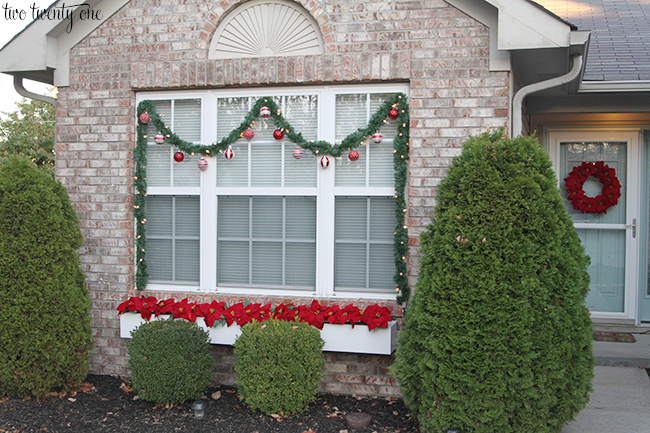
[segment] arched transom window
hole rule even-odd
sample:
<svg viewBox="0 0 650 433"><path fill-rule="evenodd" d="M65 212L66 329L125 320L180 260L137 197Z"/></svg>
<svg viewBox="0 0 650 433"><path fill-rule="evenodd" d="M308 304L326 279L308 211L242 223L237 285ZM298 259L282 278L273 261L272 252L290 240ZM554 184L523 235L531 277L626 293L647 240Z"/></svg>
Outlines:
<svg viewBox="0 0 650 433"><path fill-rule="evenodd" d="M224 19L218 27L212 40L209 52L209 59L220 59L287 56L323 54L323 39L318 25L311 15L299 5L291 1L275 0L254 0L245 3L238 7Z"/></svg>

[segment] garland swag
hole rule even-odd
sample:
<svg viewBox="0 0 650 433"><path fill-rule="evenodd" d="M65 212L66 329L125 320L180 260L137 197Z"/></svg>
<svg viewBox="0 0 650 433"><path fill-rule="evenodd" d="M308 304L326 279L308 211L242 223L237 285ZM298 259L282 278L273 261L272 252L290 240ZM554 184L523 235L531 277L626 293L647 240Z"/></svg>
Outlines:
<svg viewBox="0 0 650 433"><path fill-rule="evenodd" d="M278 129L282 129L285 138L301 148L308 150L317 155L340 157L342 153L359 147L363 141L367 140L385 124L392 109L397 110L397 134L394 138L394 157L395 213L396 223L394 235L394 254L396 269L394 281L399 292L397 299L398 303L405 303L410 295L410 289L408 285L406 259L408 248L408 239L406 219L406 205L405 192L407 177L407 167L409 140L409 110L406 96L400 92L388 98L372 116L366 128L360 128L343 139L340 144L331 144L323 140L308 141L303 138L301 133L296 131L283 116L279 107L271 97L260 97L244 118L241 124L219 142L208 145L195 144L180 139L161 119L152 100L144 100L138 106L137 112L138 120L143 113L147 113L156 130L164 134L166 143L174 146L184 153L197 154L208 157L217 155L242 138L244 133L258 117L262 107L268 107L271 113L269 117ZM134 154L135 164L134 187L135 187L134 212L137 223L136 236L136 288L141 291L147 286L148 278L145 256L146 246L146 196L147 192L146 173L147 124L139 120L137 128L137 142Z"/></svg>

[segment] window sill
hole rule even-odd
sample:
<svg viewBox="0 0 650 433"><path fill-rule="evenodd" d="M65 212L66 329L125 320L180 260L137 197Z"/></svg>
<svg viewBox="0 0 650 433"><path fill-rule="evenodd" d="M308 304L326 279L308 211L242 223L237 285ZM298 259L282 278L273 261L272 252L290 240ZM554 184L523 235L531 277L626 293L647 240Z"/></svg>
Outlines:
<svg viewBox="0 0 650 433"><path fill-rule="evenodd" d="M351 324L339 325L325 324L321 332L321 336L325 342L323 351L387 355L391 355L397 345L397 327L395 321L390 321L387 328L376 328L369 332L367 325L357 325L353 328ZM197 324L203 329L209 332L210 344L232 345L241 333L241 328L235 324L230 326L218 325L212 328L207 328L202 317L198 317ZM147 321L138 313L125 313L120 316L120 338L131 338L131 332ZM162 315L157 318L152 316L152 320L163 320L168 319L170 315Z"/></svg>

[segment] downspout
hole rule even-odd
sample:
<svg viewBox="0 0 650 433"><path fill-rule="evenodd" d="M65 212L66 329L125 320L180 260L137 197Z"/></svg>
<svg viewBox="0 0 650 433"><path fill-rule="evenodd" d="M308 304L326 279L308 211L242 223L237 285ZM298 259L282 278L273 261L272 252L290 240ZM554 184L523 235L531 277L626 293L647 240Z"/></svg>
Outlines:
<svg viewBox="0 0 650 433"><path fill-rule="evenodd" d="M516 137L521 135L523 127L522 109L524 100L529 94L566 84L577 78L580 74L583 62L583 55L577 55L572 57L572 68L567 74L547 80L531 84L523 87L517 92L513 98L512 111L512 137Z"/></svg>
<svg viewBox="0 0 650 433"><path fill-rule="evenodd" d="M23 81L24 77L17 73L14 77L14 87L17 93L24 97L36 100L47 103L52 105L56 108L57 99L47 96L34 93L29 91L24 88Z"/></svg>

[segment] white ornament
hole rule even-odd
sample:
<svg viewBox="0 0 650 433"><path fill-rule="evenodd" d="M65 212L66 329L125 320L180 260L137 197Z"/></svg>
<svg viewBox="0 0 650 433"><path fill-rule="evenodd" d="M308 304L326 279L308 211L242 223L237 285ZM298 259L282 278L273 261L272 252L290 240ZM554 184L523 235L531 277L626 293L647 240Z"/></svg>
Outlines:
<svg viewBox="0 0 650 433"><path fill-rule="evenodd" d="M263 106L260 110L260 117L264 118L268 118L270 116L271 112L269 108L265 106Z"/></svg>
<svg viewBox="0 0 650 433"><path fill-rule="evenodd" d="M161 145L165 143L165 138L160 132L156 134L154 138L155 143Z"/></svg>
<svg viewBox="0 0 650 433"><path fill-rule="evenodd" d="M292 151L293 158L294 158L297 160L301 159L304 155L304 151L302 149L298 148L297 148Z"/></svg>
<svg viewBox="0 0 650 433"><path fill-rule="evenodd" d="M372 142L376 144L380 144L383 140L383 135L380 133L376 133L372 135Z"/></svg>

